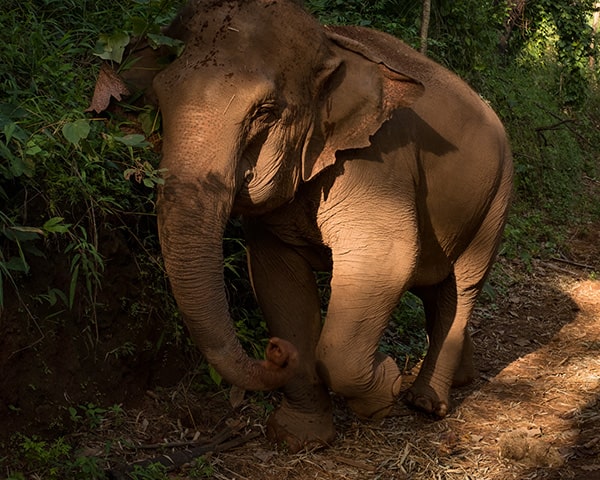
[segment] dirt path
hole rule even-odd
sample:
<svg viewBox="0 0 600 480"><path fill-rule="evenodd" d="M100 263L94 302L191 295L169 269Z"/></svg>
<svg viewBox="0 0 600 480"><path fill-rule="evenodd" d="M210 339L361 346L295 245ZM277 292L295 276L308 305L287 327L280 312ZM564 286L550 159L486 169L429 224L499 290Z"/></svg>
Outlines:
<svg viewBox="0 0 600 480"><path fill-rule="evenodd" d="M445 420L435 421L398 404L392 416L379 423L360 422L336 399L337 440L331 448L293 455L277 450L260 435L235 449L209 455L206 461L214 479L228 479L440 479L600 479L600 281L589 276L592 270L559 260L548 262L535 262L530 266L500 263L499 273L513 279L513 284L477 310L472 326L481 376L475 383L453 393L453 410ZM193 438L213 438L225 427L239 436L262 428L268 401L252 395L234 412L222 394L203 395L193 394L182 384L178 391L149 394L146 407L127 420L120 434L145 445ZM600 270L600 238L586 239L586 249L578 252L577 263ZM124 450L130 460L158 455L158 450ZM102 439L91 439L88 448L92 454L102 446ZM185 468L172 478L200 478ZM407 375L405 387L410 384L411 376Z"/></svg>

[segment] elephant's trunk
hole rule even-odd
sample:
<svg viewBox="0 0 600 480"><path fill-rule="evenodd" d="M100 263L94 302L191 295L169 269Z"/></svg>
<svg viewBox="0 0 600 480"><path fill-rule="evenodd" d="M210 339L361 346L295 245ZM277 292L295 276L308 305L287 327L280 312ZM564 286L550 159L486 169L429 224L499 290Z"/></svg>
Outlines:
<svg viewBox="0 0 600 480"><path fill-rule="evenodd" d="M248 390L270 390L282 386L294 375L298 361L297 351L290 343L282 339L272 338L266 351L266 360L251 359L243 349L235 333L234 324L230 316L224 283L222 241L225 228L236 193L235 154L228 153L226 158L214 153L216 149L198 139L198 130L187 132L187 136L177 135L179 141L175 142L167 127L165 131L162 167L166 168L165 183L159 192L158 207L159 235L166 268L177 303L193 339L207 360L227 382ZM205 145L191 145L190 138L194 139Z"/></svg>

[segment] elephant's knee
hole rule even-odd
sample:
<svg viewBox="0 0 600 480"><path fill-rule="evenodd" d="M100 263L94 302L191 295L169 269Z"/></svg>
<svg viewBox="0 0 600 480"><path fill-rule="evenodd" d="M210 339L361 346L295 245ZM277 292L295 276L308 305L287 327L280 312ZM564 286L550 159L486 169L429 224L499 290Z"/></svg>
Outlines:
<svg viewBox="0 0 600 480"><path fill-rule="evenodd" d="M320 348L317 352L317 369L323 381L335 392L345 397L352 410L358 415L365 418L381 418L388 414L400 392L401 382L400 372L394 360L378 351L369 363L365 357L352 358L347 354Z"/></svg>
<svg viewBox="0 0 600 480"><path fill-rule="evenodd" d="M367 372L361 372L354 366L354 362L350 360L344 355L332 348L318 346L317 351L317 371L323 382L336 393L346 397L354 395L359 388L360 384L366 382L360 377L366 377Z"/></svg>

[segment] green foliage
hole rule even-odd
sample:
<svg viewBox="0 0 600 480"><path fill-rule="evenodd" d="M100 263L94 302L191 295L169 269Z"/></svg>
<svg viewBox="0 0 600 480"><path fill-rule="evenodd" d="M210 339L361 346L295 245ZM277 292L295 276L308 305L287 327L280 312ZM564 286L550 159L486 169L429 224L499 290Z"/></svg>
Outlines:
<svg viewBox="0 0 600 480"><path fill-rule="evenodd" d="M103 423L107 410L92 403L88 403L84 405L79 405L79 408L73 407L69 407L68 411L69 411L71 421L78 423L85 423L89 430L95 430ZM116 416L122 415L122 411L119 406L115 406L111 411Z"/></svg>
<svg viewBox="0 0 600 480"><path fill-rule="evenodd" d="M449 0L432 1L432 7L429 48L428 53L432 58L469 80L494 64L498 46L499 33L503 19L503 2L472 0L453 1Z"/></svg>
<svg viewBox="0 0 600 480"><path fill-rule="evenodd" d="M100 58L106 60L110 60L118 63L122 62L125 49L130 42L130 37L126 32L118 31L110 35L102 33L98 41L94 50L94 54Z"/></svg>
<svg viewBox="0 0 600 480"><path fill-rule="evenodd" d="M74 237L73 241L66 247L65 253L70 255L71 260L70 265L71 280L69 291L69 307L72 308L79 279L81 273L84 279L85 285L85 290L91 303L93 303L95 299L97 289L101 287L101 277L104 266L104 262L101 256L97 250L96 242L90 242L87 237L87 232L84 228L80 227L80 235Z"/></svg>
<svg viewBox="0 0 600 480"><path fill-rule="evenodd" d="M198 457L193 461L191 466L187 473L188 477L193 480L199 480L207 478L212 478L214 474L214 469L208 460L204 457Z"/></svg>
<svg viewBox="0 0 600 480"><path fill-rule="evenodd" d="M505 67L500 71L492 70L482 75L482 92L503 119L512 142L515 165L515 199L511 216L505 232L505 240L502 253L528 261L532 258L551 254L569 247L565 243L567 230L577 222L585 223L594 217L594 211L598 212L600 200L590 196L588 190L581 188L584 178L597 179L600 173L597 159L593 145L600 140L600 135L588 112L595 112L590 103L589 110L573 110L564 108L554 80L560 73L561 67L547 58L539 61L526 52L511 65Z"/></svg>
<svg viewBox="0 0 600 480"><path fill-rule="evenodd" d="M236 324L236 332L240 340L250 354L258 358L264 358L264 349L269 336L267 332L266 324L258 308L248 276L247 269L247 261L243 229L239 220L234 219L229 222L226 231L223 248L224 254L224 263L226 284L231 314ZM220 378L216 371L210 370L210 377L215 383L220 384Z"/></svg>
<svg viewBox="0 0 600 480"><path fill-rule="evenodd" d="M34 435L30 437L18 434L17 438L20 460L27 472L41 472L45 480L61 480L65 479L76 480L101 480L106 478L103 469L99 466L97 458L75 455L70 445L61 437L51 442L45 441ZM26 478L22 472L15 472L9 473L8 479L18 480Z"/></svg>
<svg viewBox="0 0 600 480"><path fill-rule="evenodd" d="M167 470L165 466L159 463L153 463L147 466L135 465L132 471L127 475L133 480L168 480Z"/></svg>
<svg viewBox="0 0 600 480"><path fill-rule="evenodd" d="M159 255L154 215L155 187L162 183L157 154L149 138L156 135L161 125L155 108L128 108L97 117L84 113L90 102L101 61L94 53L102 49L96 43L104 39L115 60L121 46L117 38L154 32L156 43L161 44L159 25L167 24L182 0L133 0L113 4L84 0L4 0L0 12L0 43L2 47L0 66L0 317L20 320L9 330L25 332L28 328L47 339L56 339L56 332L73 331L75 322L91 358L112 362L131 354L138 346L129 341L100 350L101 332L97 311L102 309L100 295L114 279L105 277L109 257L105 257L106 245L101 238L117 230L132 246L132 262L140 266L140 295L131 314L139 325L141 312L165 319L164 334L156 343L180 341L175 336L177 318L173 319L174 302L168 295ZM2 472L12 478L77 479L88 480L106 478L96 459L80 455L63 436L53 441L21 436L15 446L17 454L0 460ZM117 426L120 417L117 407L103 408L87 402L67 410L71 428L93 431L110 422ZM2 316L4 308L23 311L29 315ZM43 276L50 267L59 271L58 275Z"/></svg>
<svg viewBox="0 0 600 480"><path fill-rule="evenodd" d="M520 56L524 51L537 60L542 62L549 53L553 56L559 69L558 86L561 99L566 105L582 106L589 94L589 83L591 72L589 66L591 58L596 55L594 44L594 33L591 26L590 19L596 2L589 0L577 0L569 2L556 2L549 0L539 0L535 2L528 2L526 12L529 24L529 28L522 30L512 37L511 48L513 55Z"/></svg>
<svg viewBox="0 0 600 480"><path fill-rule="evenodd" d="M402 297L400 304L394 311L390 325L383 336L381 350L396 359L400 366L405 365L409 367L413 366L421 360L426 352L428 343L425 329L423 305L419 298L409 292Z"/></svg>
<svg viewBox="0 0 600 480"><path fill-rule="evenodd" d="M420 2L408 2L400 0L379 0L367 2L362 0L306 0L307 8L325 24L340 25L359 25L379 29L398 36L414 46L418 43L418 28L420 21Z"/></svg>
<svg viewBox="0 0 600 480"><path fill-rule="evenodd" d="M40 227L30 227L15 224L14 220L0 210L0 231L3 237L7 241L5 250L0 249L0 310L4 305L4 284L6 279L15 286L15 280L12 276L19 273L27 274L30 269L27 259L30 256L40 256L44 254L35 246L35 241L49 235L66 232L70 225L65 225L62 217L54 217L49 219Z"/></svg>
<svg viewBox="0 0 600 480"><path fill-rule="evenodd" d="M65 268L70 270L70 284L48 286L48 302L56 305L57 298L66 298L69 309L79 307L93 311L89 318L94 322L97 293L102 288L105 260L100 253L99 236L103 229L124 226L138 237L146 235L138 226L153 227L146 220L153 212L155 187L162 183L157 155L146 138L160 127L156 112L148 108L139 111L139 124L135 114L122 117L92 118L83 114L93 90L99 63L96 56L120 61L126 44L133 34L154 34L155 43L166 42L160 35L159 25L167 22L181 2L177 0L140 0L110 7L92 1L6 0L0 15L0 41L3 45L3 60L0 64L0 307L4 307L7 289L21 298L19 279L30 274L30 262L37 257L65 257ZM117 24L124 30L113 30Z"/></svg>

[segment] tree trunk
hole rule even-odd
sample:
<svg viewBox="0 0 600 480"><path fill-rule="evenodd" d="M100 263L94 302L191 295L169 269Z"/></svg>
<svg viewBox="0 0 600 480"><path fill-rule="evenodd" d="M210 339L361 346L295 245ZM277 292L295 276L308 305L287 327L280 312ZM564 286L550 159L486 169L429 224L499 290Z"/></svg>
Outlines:
<svg viewBox="0 0 600 480"><path fill-rule="evenodd" d="M589 60L590 69L594 68L596 63L596 59L598 47L597 42L598 33L598 29L600 22L600 2L596 2L594 5L594 11L592 19L592 37L591 52Z"/></svg>
<svg viewBox="0 0 600 480"><path fill-rule="evenodd" d="M420 51L423 55L427 55L428 39L428 35L431 12L431 0L423 0L422 17L420 36L421 43L420 47Z"/></svg>
<svg viewBox="0 0 600 480"><path fill-rule="evenodd" d="M504 31L499 42L499 49L501 53L505 53L508 48L508 43L512 32L515 27L522 24L521 20L523 19L527 2L527 0L507 0L507 6L508 14L504 23Z"/></svg>

